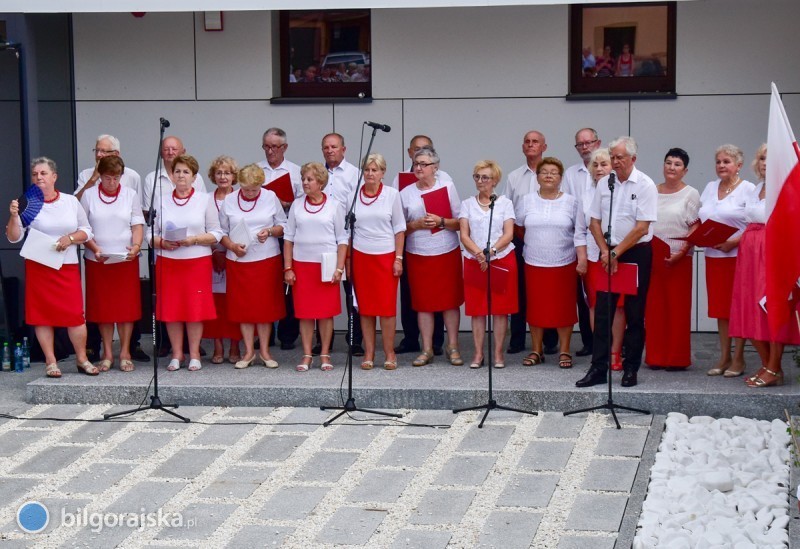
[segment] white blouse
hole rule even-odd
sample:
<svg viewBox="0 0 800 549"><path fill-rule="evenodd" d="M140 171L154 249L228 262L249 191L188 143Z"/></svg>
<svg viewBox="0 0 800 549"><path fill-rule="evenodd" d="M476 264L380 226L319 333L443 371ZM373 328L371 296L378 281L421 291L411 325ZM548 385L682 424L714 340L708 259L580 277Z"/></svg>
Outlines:
<svg viewBox="0 0 800 549"><path fill-rule="evenodd" d="M177 204L172 194L166 195L160 203L155 205L157 213L154 228L155 235L161 237L165 229L170 226L177 228L187 227L187 237L197 236L208 233L212 234L218 242L223 236L215 203L213 193L194 192L184 205L185 199L178 199ZM211 255L213 247L205 245L195 245L186 247L182 246L173 250L157 249L158 255L174 259L193 259Z"/></svg>
<svg viewBox="0 0 800 549"><path fill-rule="evenodd" d="M730 238L737 238L746 227L745 207L747 199L755 188L751 182L744 180L729 194L720 200L718 194L720 180L718 179L707 184L700 198L701 204L698 214L700 219L704 222L709 219L734 227L738 229ZM705 256L712 258L736 257L738 253L738 246L727 253L710 247L705 248Z"/></svg>
<svg viewBox="0 0 800 549"><path fill-rule="evenodd" d="M445 229L434 233L427 229L421 229L407 233L405 248L409 253L428 256L441 255L459 247L460 243L458 232ZM430 189L420 190L417 185L410 185L400 192L404 215L407 223L413 221L424 218L426 214L425 206L421 195L445 187L448 193L453 218L459 218L461 202L453 182L437 179L434 185Z"/></svg>
<svg viewBox="0 0 800 549"><path fill-rule="evenodd" d="M526 263L537 267L555 267L567 265L576 260L576 246L584 244L576 233L579 203L574 196L564 193L555 200L542 199L536 192L525 196L517 213L516 224L525 227L523 256Z"/></svg>
<svg viewBox="0 0 800 549"><path fill-rule="evenodd" d="M307 210L304 196L295 200L290 208L284 235L284 240L293 243L293 259L303 262L322 263L322 253L337 252L338 245L348 243L348 236L344 228L344 210L340 203L326 194L327 198L321 210L317 211L320 207L309 204Z"/></svg>
<svg viewBox="0 0 800 549"><path fill-rule="evenodd" d="M54 242L63 236L80 230L87 234L88 240L94 236L85 211L76 198L72 195L60 193L58 199L51 203L44 203L41 210L29 226L53 238ZM66 248L64 264L78 264L78 246L73 245ZM9 241L13 243L21 242L28 227L22 228L21 218L17 217L21 229L19 239Z"/></svg>
<svg viewBox="0 0 800 549"><path fill-rule="evenodd" d="M503 225L508 219L516 220L513 204L507 196L499 196L495 202L495 209L492 221L491 239L489 239L489 224L490 210L484 211L479 204L476 195L462 201L459 218L467 219L469 223L470 239L482 248L488 240L494 245L503 233ZM498 252L496 259L503 258L514 250L514 246L512 242L503 250ZM461 255L472 260L474 256L464 248Z"/></svg>
<svg viewBox="0 0 800 549"><path fill-rule="evenodd" d="M761 182L756 185L754 190L747 198L745 208L745 218L748 223L755 223L766 224L767 219L766 212L766 200L759 198L761 192L764 186L764 182Z"/></svg>
<svg viewBox="0 0 800 549"><path fill-rule="evenodd" d="M138 194L132 188L120 186L120 191L116 198L100 197L100 183L84 193L80 201L94 232L94 240L103 252L114 253L126 253L132 244L132 227L136 225L144 225L145 221L142 212ZM87 260L96 261L95 253L86 247L84 256Z"/></svg>
<svg viewBox="0 0 800 549"><path fill-rule="evenodd" d="M268 237L264 243L259 243L255 236L260 230L279 225L285 228L287 219L279 199L274 192L266 189L261 189L259 196L254 202L248 202L239 196L242 191L234 191L225 198L219 212L219 220L223 233L228 235L243 219L253 238L252 242L247 246L246 254L239 259L234 252L228 250L226 256L229 260L243 262L255 262L276 256L281 253L277 237Z"/></svg>
<svg viewBox="0 0 800 549"><path fill-rule="evenodd" d="M592 204L597 188L596 184L592 184L584 190L582 197L579 201L579 214L582 212L582 217L579 215L576 224L576 233L575 238L576 246L582 245L586 245L587 249L587 259L594 262L598 261L600 256L600 249L596 242L594 237L589 228L592 217L590 212Z"/></svg>
<svg viewBox="0 0 800 549"><path fill-rule="evenodd" d="M677 254L685 245L685 241L675 239L687 236L690 226L698 221L698 212L700 205L700 194L696 189L690 186L686 186L678 192L666 194L658 193L658 219L653 225L653 232L655 236L669 244L671 254Z"/></svg>
<svg viewBox="0 0 800 549"><path fill-rule="evenodd" d="M399 191L384 184L379 196L371 198L362 194L356 198L354 211L356 218L354 238L353 244L355 249L366 254L376 255L395 253L395 235L406 230L406 223ZM352 203L352 193L348 200L348 204Z"/></svg>

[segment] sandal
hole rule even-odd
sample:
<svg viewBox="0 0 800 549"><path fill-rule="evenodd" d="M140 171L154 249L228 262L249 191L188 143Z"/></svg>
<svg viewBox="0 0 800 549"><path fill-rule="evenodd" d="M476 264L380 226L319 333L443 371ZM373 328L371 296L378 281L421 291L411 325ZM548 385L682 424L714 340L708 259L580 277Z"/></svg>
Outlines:
<svg viewBox="0 0 800 549"><path fill-rule="evenodd" d="M361 363L361 369L364 370L372 370L374 365L374 362L370 360L368 361L366 360Z"/></svg>
<svg viewBox="0 0 800 549"><path fill-rule="evenodd" d="M87 360L82 363L77 363L76 365L78 371L83 373L87 375L94 376L99 375L100 371L96 366Z"/></svg>
<svg viewBox="0 0 800 549"><path fill-rule="evenodd" d="M559 367L563 369L571 368L573 366L572 355L569 353L563 352L559 354ZM561 358L565 356L567 358Z"/></svg>
<svg viewBox="0 0 800 549"><path fill-rule="evenodd" d="M237 354L231 354L233 355L229 355L228 360L229 363L234 364L238 363L242 359L241 355Z"/></svg>
<svg viewBox="0 0 800 549"><path fill-rule="evenodd" d="M321 363L320 368L323 371L329 371L333 370L334 366L330 361L330 354L320 354Z"/></svg>
<svg viewBox="0 0 800 549"><path fill-rule="evenodd" d="M457 347L452 347L446 346L445 352L451 364L455 366L460 366L464 364L464 362L461 356Z"/></svg>
<svg viewBox="0 0 800 549"><path fill-rule="evenodd" d="M113 364L112 360L104 359L103 359L96 365L97 369L101 372L106 372L110 370Z"/></svg>
<svg viewBox="0 0 800 549"><path fill-rule="evenodd" d="M611 352L611 362L610 369L613 371L623 371L623 365L621 356L621 352Z"/></svg>
<svg viewBox="0 0 800 549"><path fill-rule="evenodd" d="M56 362L51 364L47 364L45 369L46 377L55 378L59 378L63 375Z"/></svg>
<svg viewBox="0 0 800 549"><path fill-rule="evenodd" d="M313 356L311 355L303 354L303 362L296 365L296 371L300 372L304 372L308 371L313 362ZM307 364L306 359L309 359Z"/></svg>
<svg viewBox="0 0 800 549"><path fill-rule="evenodd" d="M484 358L481 358L480 361L473 361L469 366L470 369L476 369L481 368L484 364Z"/></svg>
<svg viewBox="0 0 800 549"><path fill-rule="evenodd" d="M132 361L128 359L120 359L120 364L119 366L121 371L125 372L129 372L134 371L135 367Z"/></svg>
<svg viewBox="0 0 800 549"><path fill-rule="evenodd" d="M200 360L198 359L190 359L190 361L188 367L188 371L197 371L201 369L202 369L202 364Z"/></svg>
<svg viewBox="0 0 800 549"><path fill-rule="evenodd" d="M412 366L417 367L423 366L432 363L434 354L433 351L423 350L420 355L417 356L412 362Z"/></svg>
<svg viewBox="0 0 800 549"><path fill-rule="evenodd" d="M180 369L181 367L181 362L183 361L174 358L172 359L171 359L167 367L167 371L176 371Z"/></svg>
<svg viewBox="0 0 800 549"><path fill-rule="evenodd" d="M523 366L531 366L540 364L545 362L545 356L538 352L534 351L522 359Z"/></svg>
<svg viewBox="0 0 800 549"><path fill-rule="evenodd" d="M224 361L224 357L220 355L213 355L211 359L211 363L214 364L222 364Z"/></svg>
<svg viewBox="0 0 800 549"><path fill-rule="evenodd" d="M388 360L384 362L384 369L387 370L395 370L397 367L397 362L396 360L390 361Z"/></svg>
<svg viewBox="0 0 800 549"><path fill-rule="evenodd" d="M752 382L748 378L747 385L752 388L762 388L772 386L782 386L784 383L784 376L783 371L775 372L766 368L763 368L764 372L774 377L772 381L766 381L758 374Z"/></svg>

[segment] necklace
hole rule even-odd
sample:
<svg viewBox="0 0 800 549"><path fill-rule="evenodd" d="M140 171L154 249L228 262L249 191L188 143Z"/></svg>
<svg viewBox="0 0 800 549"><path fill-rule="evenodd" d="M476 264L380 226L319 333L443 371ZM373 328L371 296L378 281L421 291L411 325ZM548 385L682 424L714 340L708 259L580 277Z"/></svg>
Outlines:
<svg viewBox="0 0 800 549"><path fill-rule="evenodd" d="M537 193L540 198L547 200L554 200L560 197L562 193L561 191L557 191L556 195L551 198L542 195L540 190L537 190Z"/></svg>
<svg viewBox="0 0 800 549"><path fill-rule="evenodd" d="M231 194L229 192L227 193L220 199L217 198L217 193L218 193L220 189L218 188L214 193L214 202L217 210L220 212L220 207L219 203L223 201L227 195L227 194Z"/></svg>
<svg viewBox="0 0 800 549"><path fill-rule="evenodd" d="M309 200L309 198L307 195L304 201L304 207L305 211L313 215L319 213L324 207L327 201L327 195L323 193L321 202L319 204L315 204ZM310 209L308 205L315 206L319 207L316 209Z"/></svg>
<svg viewBox="0 0 800 549"><path fill-rule="evenodd" d="M118 200L121 190L121 185L118 186L116 192L112 194L108 194L102 189L102 185L98 185L98 195L100 200L105 204L112 204ZM104 195L108 197L113 197L113 199L109 201L104 199Z"/></svg>
<svg viewBox="0 0 800 549"><path fill-rule="evenodd" d="M370 197L366 194L365 187L362 187L359 197L360 201L365 205L368 206L376 202L380 195L382 191L383 187L383 183L380 183L377 191L374 197ZM364 197L372 198L369 202L365 201Z"/></svg>
<svg viewBox="0 0 800 549"><path fill-rule="evenodd" d="M253 198L249 199L243 196L241 190L239 192L237 196L237 200L238 206L240 210L246 213L253 211L256 206L259 199L261 195L261 191L259 188L259 194ZM243 208L242 203L242 199L246 202L251 202L254 204L248 209Z"/></svg>
<svg viewBox="0 0 800 549"><path fill-rule="evenodd" d="M485 207L489 207L491 204L491 198L489 202L484 204L480 199L480 195L476 195L476 200L480 206Z"/></svg>
<svg viewBox="0 0 800 549"><path fill-rule="evenodd" d="M178 206L181 207L186 205L194 194L195 190L194 188L190 188L192 189L186 197L178 197L177 190L173 190L172 197L173 202ZM184 200L181 204L179 200Z"/></svg>
<svg viewBox="0 0 800 549"><path fill-rule="evenodd" d="M60 191L56 190L56 194L55 197L49 200L44 200L44 203L51 204L49 203L53 203L56 201L60 198Z"/></svg>
<svg viewBox="0 0 800 549"><path fill-rule="evenodd" d="M725 192L726 195L730 194L742 180L742 179L737 176L736 180L733 184L729 184Z"/></svg>

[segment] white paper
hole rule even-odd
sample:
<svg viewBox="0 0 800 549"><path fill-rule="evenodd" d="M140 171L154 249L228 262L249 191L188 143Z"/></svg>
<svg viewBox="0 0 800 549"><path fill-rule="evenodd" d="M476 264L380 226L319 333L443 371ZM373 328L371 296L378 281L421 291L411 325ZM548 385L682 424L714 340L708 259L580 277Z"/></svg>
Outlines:
<svg viewBox="0 0 800 549"><path fill-rule="evenodd" d="M57 240L50 236L42 232L30 227L25 242L22 247L20 253L22 257L36 262L54 269L60 269L64 263L66 256L65 251L56 251Z"/></svg>
<svg viewBox="0 0 800 549"><path fill-rule="evenodd" d="M322 254L321 271L321 282L329 282L333 279L334 273L337 268L338 256L338 252L328 252ZM342 275L342 280L346 279L345 272Z"/></svg>
<svg viewBox="0 0 800 549"><path fill-rule="evenodd" d="M761 298L758 303L761 307L765 314L766 313L767 313L766 303L767 299L767 297L765 296Z"/></svg>
<svg viewBox="0 0 800 549"><path fill-rule="evenodd" d="M165 226L162 238L169 241L174 242L178 242L182 241L186 239L188 235L188 227L176 227L172 222L168 221Z"/></svg>
<svg viewBox="0 0 800 549"><path fill-rule="evenodd" d="M235 243L243 245L247 248L253 243L254 237L245 223L244 218L230 230L228 237Z"/></svg>
<svg viewBox="0 0 800 549"><path fill-rule="evenodd" d="M100 254L100 257L105 257L108 259L103 263L110 264L120 263L126 261L127 261L128 253L122 253L110 252L108 253L104 252Z"/></svg>

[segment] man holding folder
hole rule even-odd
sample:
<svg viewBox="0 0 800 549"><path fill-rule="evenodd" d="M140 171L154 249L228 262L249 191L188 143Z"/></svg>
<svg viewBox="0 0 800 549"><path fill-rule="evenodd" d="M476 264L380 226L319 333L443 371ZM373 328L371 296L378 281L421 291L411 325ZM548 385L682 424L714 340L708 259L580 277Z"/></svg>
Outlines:
<svg viewBox="0 0 800 549"><path fill-rule="evenodd" d="M601 265L612 273L612 280L623 263L636 265L638 288L617 287L613 281L611 293L602 290L608 280L599 286L597 294L592 362L587 374L576 383L576 387L588 387L607 382L609 355L608 337L620 293L626 294L624 303L627 325L623 341L625 355L621 385L625 387L635 386L644 348L644 314L649 283L652 255L651 245L652 235L651 223L657 220L657 189L652 179L635 168L637 146L632 137L624 136L613 140L609 145L613 172L598 182L597 191L590 209L590 230L601 251ZM606 242L604 230L608 228L609 212L611 212L611 247ZM629 273L635 267L624 267ZM613 205L609 181L613 189ZM609 298L613 305L609 308Z"/></svg>

